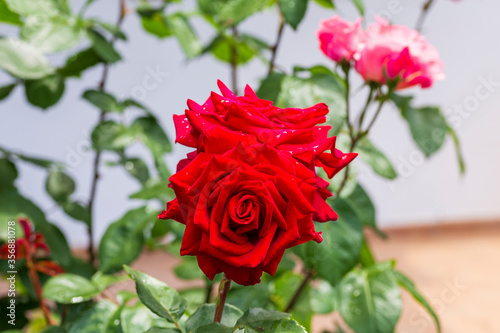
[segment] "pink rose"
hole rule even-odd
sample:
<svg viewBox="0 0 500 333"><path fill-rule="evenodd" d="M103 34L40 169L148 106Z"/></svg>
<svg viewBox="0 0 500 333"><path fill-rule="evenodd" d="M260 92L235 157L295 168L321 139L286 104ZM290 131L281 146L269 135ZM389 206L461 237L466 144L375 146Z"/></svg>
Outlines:
<svg viewBox="0 0 500 333"><path fill-rule="evenodd" d="M365 34L361 27L362 17L358 18L355 22L347 22L337 15L329 19L320 21L320 29L316 32L320 43L320 47L324 54L336 62L345 61L351 61L362 46L364 40Z"/></svg>
<svg viewBox="0 0 500 333"><path fill-rule="evenodd" d="M364 47L360 52L355 66L357 71L361 74L365 81L372 81L380 83L386 83L386 76L390 79L400 78L396 89L402 89L417 85L419 85L423 88L427 88L431 86L433 82L444 78L443 69L443 64L435 47L430 44L425 37L421 36L417 31L401 25L390 25L387 20L378 17L375 23L371 24L366 31L367 35L366 43Z"/></svg>

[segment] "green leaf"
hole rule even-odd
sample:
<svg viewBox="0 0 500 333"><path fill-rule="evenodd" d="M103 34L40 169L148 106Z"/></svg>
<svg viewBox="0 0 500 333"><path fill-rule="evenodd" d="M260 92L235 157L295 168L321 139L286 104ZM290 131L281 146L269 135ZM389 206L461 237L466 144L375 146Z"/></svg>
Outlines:
<svg viewBox="0 0 500 333"><path fill-rule="evenodd" d="M64 93L65 89L65 84L64 79L62 76L55 74L40 79L34 80L29 80L25 81L25 89L27 100L33 105L41 108L46 109L56 104L61 98Z"/></svg>
<svg viewBox="0 0 500 333"><path fill-rule="evenodd" d="M332 0L314 0L317 4L325 8L331 9L335 9L335 6Z"/></svg>
<svg viewBox="0 0 500 333"><path fill-rule="evenodd" d="M214 319L216 304L204 304L198 308L198 309L194 314L190 316L186 323L186 329L187 333L196 332L199 327L213 323ZM226 304L224 307L223 316L221 322L221 324L225 326L234 327L238 319L243 315L243 311L231 305Z"/></svg>
<svg viewBox="0 0 500 333"><path fill-rule="evenodd" d="M121 161L121 163L129 173L131 175L135 178L140 181L141 184L145 184L146 182L149 178L149 170L146 164L142 159L138 158L126 158Z"/></svg>
<svg viewBox="0 0 500 333"><path fill-rule="evenodd" d="M154 327L145 332L143 333L180 333L182 332L175 328L166 328L158 327Z"/></svg>
<svg viewBox="0 0 500 333"><path fill-rule="evenodd" d="M187 300L188 306L186 309L186 314L191 314L195 312L200 306L206 303L206 287L202 288L193 288L183 289L179 291L180 296ZM213 282L205 282L211 285Z"/></svg>
<svg viewBox="0 0 500 333"><path fill-rule="evenodd" d="M113 121L109 120L102 123L95 127L91 135L91 139L93 144L93 148L97 150L119 150L123 149L131 144L136 141L136 134L131 130L127 128L123 125Z"/></svg>
<svg viewBox="0 0 500 333"><path fill-rule="evenodd" d="M53 69L50 65L47 59L40 50L22 41L10 38L2 38L0 41L0 67L14 76L24 79L36 79L44 77L53 73Z"/></svg>
<svg viewBox="0 0 500 333"><path fill-rule="evenodd" d="M351 0L353 4L354 4L356 8L362 16L364 16L365 10L364 4L363 0Z"/></svg>
<svg viewBox="0 0 500 333"><path fill-rule="evenodd" d="M68 333L107 333L107 328L110 321L113 317L113 314L116 312L117 306L107 301L100 301L93 305L87 310L81 314L78 318L71 326L68 331Z"/></svg>
<svg viewBox="0 0 500 333"><path fill-rule="evenodd" d="M10 94L13 90L17 84L15 83L1 87L0 88L0 101L4 99L10 95Z"/></svg>
<svg viewBox="0 0 500 333"><path fill-rule="evenodd" d="M124 308L124 306L119 306L114 312L107 321L105 328L102 330L106 333L123 333L121 319L122 312Z"/></svg>
<svg viewBox="0 0 500 333"><path fill-rule="evenodd" d="M207 325L201 326L197 328L193 331L190 332L192 333L233 333L235 329L233 328L235 327L229 327L224 325L220 323L212 323Z"/></svg>
<svg viewBox="0 0 500 333"><path fill-rule="evenodd" d="M86 90L82 96L86 100L95 106L99 109L108 112L123 112L124 108L120 104L114 96L106 92L97 90Z"/></svg>
<svg viewBox="0 0 500 333"><path fill-rule="evenodd" d="M67 200L70 195L74 192L75 188L75 183L72 178L65 173L61 171L51 171L48 176L46 180L45 187L48 194L57 202L63 202Z"/></svg>
<svg viewBox="0 0 500 333"><path fill-rule="evenodd" d="M265 331L280 333L306 333L305 329L294 320L290 319L290 314L277 311L267 310L256 308L251 308L243 314L243 315L237 322L236 326L241 329L244 328L247 333L257 333Z"/></svg>
<svg viewBox="0 0 500 333"><path fill-rule="evenodd" d="M441 332L441 328L439 319L437 315L431 306L423 296L416 288L414 284L410 279L400 272L396 271L392 272L400 286L408 291L418 303L422 305L429 313L433 318L436 324L439 333Z"/></svg>
<svg viewBox="0 0 500 333"><path fill-rule="evenodd" d="M100 293L100 290L88 280L78 275L65 273L50 278L45 284L43 288L43 294L44 298L65 304L71 304L80 303L91 299L95 296Z"/></svg>
<svg viewBox="0 0 500 333"><path fill-rule="evenodd" d="M191 257L185 256L187 257L182 257L182 262L173 269L177 277L186 280L202 279L204 276L203 272L199 268L196 257ZM162 222L166 225L168 221L157 221Z"/></svg>
<svg viewBox="0 0 500 333"><path fill-rule="evenodd" d="M122 290L117 293L116 298L120 305L121 304L126 304L129 300L136 299L137 299L137 296L135 292L133 292L126 290Z"/></svg>
<svg viewBox="0 0 500 333"><path fill-rule="evenodd" d="M281 91L281 85L285 75L281 73L272 73L262 81L260 86L257 92L259 98L276 102Z"/></svg>
<svg viewBox="0 0 500 333"><path fill-rule="evenodd" d="M464 160L460 145L460 142L458 137L454 129L449 125L447 125L447 129L448 133L452 138L454 144L458 162L460 171L461 174L465 174L466 169Z"/></svg>
<svg viewBox="0 0 500 333"><path fill-rule="evenodd" d="M124 275L116 275L104 274L103 272L99 271L92 276L91 281L100 291L104 290L116 283L128 280L128 278Z"/></svg>
<svg viewBox="0 0 500 333"><path fill-rule="evenodd" d="M18 14L10 10L8 6L7 5L6 0L0 0L0 22L16 25L21 25L22 23Z"/></svg>
<svg viewBox="0 0 500 333"><path fill-rule="evenodd" d="M83 71L100 63L103 61L96 53L93 48L88 48L73 55L68 58L64 66L58 70L59 74L65 77L80 77Z"/></svg>
<svg viewBox="0 0 500 333"><path fill-rule="evenodd" d="M393 332L400 315L402 304L399 288L392 271L393 266L391 262L383 262L362 270L357 269L347 274L338 287L338 296L339 312L344 320L355 332L364 333L380 333Z"/></svg>
<svg viewBox="0 0 500 333"><path fill-rule="evenodd" d="M347 201L341 198L338 198L333 201L332 207L339 216L338 220L334 222L316 224L315 228L318 232L322 231L324 240L321 244L311 241L296 247L294 251L303 260L306 267L315 270L319 276L330 282L332 285L336 285L342 278L347 273L358 263L363 240L362 225L361 221L355 210L351 207Z"/></svg>
<svg viewBox="0 0 500 333"><path fill-rule="evenodd" d="M138 133L139 138L150 150L155 157L161 157L165 153L170 152L172 148L171 144L168 138L156 119L151 116L136 118L131 125L131 129Z"/></svg>
<svg viewBox="0 0 500 333"><path fill-rule="evenodd" d="M345 198L356 213L359 217L364 226L370 227L382 237L386 237L384 233L380 230L378 228L376 224L376 216L375 207L373 203L368 195L361 185L357 183L353 191Z"/></svg>
<svg viewBox="0 0 500 333"><path fill-rule="evenodd" d="M272 287L269 282L264 280L264 281L256 285L251 286L247 286L240 288L235 288L238 286L236 285L231 289L227 298L227 303L231 304L244 311L254 307L273 308L275 307L271 301L272 296L271 291Z"/></svg>
<svg viewBox="0 0 500 333"><path fill-rule="evenodd" d="M315 288L312 288L310 296L311 309L313 313L318 314L329 314L335 310L335 304L336 292L334 288L328 282L321 280Z"/></svg>
<svg viewBox="0 0 500 333"><path fill-rule="evenodd" d="M18 176L18 172L16 166L9 159L5 158L0 158L0 173L3 177L0 177L0 192L5 190L8 189L13 189L15 188L14 183L15 180Z"/></svg>
<svg viewBox="0 0 500 333"><path fill-rule="evenodd" d="M62 327L52 326L50 326L46 328L40 333L66 333L66 330ZM22 331L19 331L19 333L22 333ZM3 333L9 333L7 332L9 331L5 332Z"/></svg>
<svg viewBox="0 0 500 333"><path fill-rule="evenodd" d="M48 168L54 165L57 165L58 163L46 159L38 158L33 157L22 154L16 153L16 155L19 159L24 161L25 162L44 168Z"/></svg>
<svg viewBox="0 0 500 333"><path fill-rule="evenodd" d="M146 111L146 113L151 114L151 111L144 105L133 99L129 98L124 100L121 102L122 107L126 108L133 107L140 109L141 109L144 111Z"/></svg>
<svg viewBox="0 0 500 333"><path fill-rule="evenodd" d="M59 17L51 19L45 18L38 16L28 16L25 21L21 30L21 38L44 53L53 53L71 49L78 45L84 34L83 30L77 23L76 18L65 18Z"/></svg>
<svg viewBox="0 0 500 333"><path fill-rule="evenodd" d="M166 21L165 17L161 11L155 11L151 14L147 15L141 15L141 22L144 30L154 35L159 38L163 38L171 36L172 32L169 26ZM138 13L141 14L141 13L138 9Z"/></svg>
<svg viewBox="0 0 500 333"><path fill-rule="evenodd" d="M6 3L10 10L19 14L27 16L30 15L34 15L45 16L49 17L64 13L67 9L67 1L49 0L5 0Z"/></svg>
<svg viewBox="0 0 500 333"><path fill-rule="evenodd" d="M71 201L66 201L62 206L63 209L66 214L76 220L84 222L86 225L90 225L90 219L91 221L90 213L88 209L88 208L77 202Z"/></svg>
<svg viewBox="0 0 500 333"><path fill-rule="evenodd" d="M201 43L198 38L188 20L186 16L181 13L177 13L166 17L167 23L174 35L177 39L182 49L188 58L192 58L201 53L202 47Z"/></svg>
<svg viewBox="0 0 500 333"><path fill-rule="evenodd" d="M362 159L366 163L372 168L374 172L383 177L389 179L393 179L397 178L397 174L392 164L384 154L374 146L370 140L366 137L358 141L357 149Z"/></svg>
<svg viewBox="0 0 500 333"><path fill-rule="evenodd" d="M304 17L307 10L308 0L277 0L282 13L286 22L291 25L294 30L296 30L298 26Z"/></svg>
<svg viewBox="0 0 500 333"><path fill-rule="evenodd" d="M274 282L274 290L271 299L276 305L277 309L284 310L294 294L289 291L297 290L304 279L304 276L289 271L280 275ZM290 312L293 318L299 322L306 330L310 330L313 313L311 310L311 294L312 286L306 285L296 302L294 308Z"/></svg>
<svg viewBox="0 0 500 333"><path fill-rule="evenodd" d="M100 270L104 273L111 273L121 270L124 264L129 264L135 260L140 254L142 250L144 242L143 230L145 226L156 220L156 215L148 211L146 207L140 207L129 211L121 218L110 225L102 237L99 247Z"/></svg>
<svg viewBox="0 0 500 333"><path fill-rule="evenodd" d="M413 139L424 154L428 157L437 151L443 145L448 130L448 126L444 117L438 107L426 107L420 108L406 107L403 111L403 115L409 124Z"/></svg>
<svg viewBox="0 0 500 333"><path fill-rule="evenodd" d="M252 1L242 0L197 0L198 6L202 13L213 17L223 25L226 26L233 26L238 24L253 14L265 8L269 1L270 0L256 0Z"/></svg>
<svg viewBox="0 0 500 333"><path fill-rule="evenodd" d="M232 63L234 57L235 64L242 65L247 63L256 55L256 51L249 45L243 41L235 39L234 36L222 35L217 35L211 42L204 50L204 52L210 51L216 58L224 62L228 63Z"/></svg>
<svg viewBox="0 0 500 333"><path fill-rule="evenodd" d="M127 40L127 36L124 33L117 25L108 23L109 22L104 22L94 18L92 18L87 21L87 22L99 27L109 32L114 36L122 40Z"/></svg>
<svg viewBox="0 0 500 333"><path fill-rule="evenodd" d="M314 73L308 78L301 78L294 76L288 76L283 79L281 89L281 93L276 104L281 107L297 107L304 108L312 106L318 103L325 103L328 105L330 112L327 119L328 125L332 125L332 134L336 135L341 128L344 122L346 106L345 105L344 94L345 89L339 78L333 74L321 73Z"/></svg>
<svg viewBox="0 0 500 333"><path fill-rule="evenodd" d="M141 272L136 271L125 265L125 269L131 278L135 281L137 293L141 301L145 305L154 313L161 317L166 319L171 322L176 323L183 314L187 306L187 302L179 295L177 291L171 288L164 283L152 277Z"/></svg>
<svg viewBox="0 0 500 333"><path fill-rule="evenodd" d="M130 195L129 197L133 199L141 199L146 200L157 199L163 202L171 201L175 196L175 195L172 189L168 187L168 183L161 181L152 179L148 180L141 190Z"/></svg>
<svg viewBox="0 0 500 333"><path fill-rule="evenodd" d="M121 312L120 318L122 333L133 333L144 332L150 329L153 325L152 314L142 303L138 303L134 306L130 307L125 307Z"/></svg>
<svg viewBox="0 0 500 333"><path fill-rule="evenodd" d="M91 42L94 50L101 59L106 62L110 63L114 63L122 59L121 58L120 54L116 51L111 43L107 40L98 32L89 28L87 31L87 36Z"/></svg>

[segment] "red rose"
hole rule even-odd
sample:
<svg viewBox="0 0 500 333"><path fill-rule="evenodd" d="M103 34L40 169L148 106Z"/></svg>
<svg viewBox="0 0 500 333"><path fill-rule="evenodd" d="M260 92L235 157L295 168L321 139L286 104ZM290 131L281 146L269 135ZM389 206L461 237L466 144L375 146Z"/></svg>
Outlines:
<svg viewBox="0 0 500 333"><path fill-rule="evenodd" d="M315 172L293 158L291 153L280 151L268 145L256 144L249 146L240 143L221 154L217 150L225 146L220 138L212 135L204 135L205 151L199 153L178 172L171 177L171 185L175 192L177 198L167 204L167 209L159 217L165 219L173 219L185 224L186 228L182 242L181 255L192 255L197 257L198 263L203 272L212 280L216 274L223 272L232 280L243 285L251 285L259 283L263 271L273 275L286 249L311 240L322 241L321 234L314 230L313 215L326 220L336 219L336 215L324 200L332 194L326 189L327 182L316 176Z"/></svg>
<svg viewBox="0 0 500 333"><path fill-rule="evenodd" d="M288 152L312 169L316 166L324 168L330 178L354 159L357 154L350 153L346 154L335 148L335 137L328 138L328 132L331 126L317 126L326 121L326 116L329 112L326 104L321 103L306 109L292 108L280 108L273 106L271 101L259 99L250 87L246 86L244 96L237 96L226 87L222 82L218 81L222 96L212 92L211 96L202 106L189 99L185 115L175 115L174 120L177 134L176 141L184 145L195 148L200 152L207 150L206 142L201 140L203 134L210 130L210 136L223 138L219 151L234 148L238 142L243 140L248 143L263 143ZM180 169L195 156L193 155L179 165Z"/></svg>

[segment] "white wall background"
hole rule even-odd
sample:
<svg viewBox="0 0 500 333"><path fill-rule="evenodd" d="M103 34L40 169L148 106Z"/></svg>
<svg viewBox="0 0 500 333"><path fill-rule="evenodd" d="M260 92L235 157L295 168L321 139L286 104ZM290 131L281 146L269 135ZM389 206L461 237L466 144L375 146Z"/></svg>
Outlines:
<svg viewBox="0 0 500 333"><path fill-rule="evenodd" d="M460 177L452 144L449 139L442 150L424 163L397 111L389 107L384 110L372 133L372 139L390 157L402 177L392 182L383 180L359 163L361 178L376 204L379 223L381 227L439 223L465 220L476 221L500 218L500 143L497 126L500 122L500 21L498 17L500 2L495 0L465 1L438 0L428 18L423 33L438 48L445 63L447 79L424 91L417 89L407 92L416 93L418 103L438 104L457 121L455 127L460 137L467 165L467 175ZM126 60L110 68L109 89L118 96L129 96L148 74L148 70L157 68L168 74L143 100L157 115L174 140L172 115L182 113L188 97L202 103L215 88L217 78L229 82L228 67L207 56L187 63L174 39L160 41L142 31L136 15L130 15L123 24L130 41L117 47ZM88 144L88 131L96 124L98 112L78 98L84 90L96 86L102 69L98 66L85 74L82 80L68 80L62 101L46 113L27 104L22 89L16 88L12 96L0 104L0 145L6 148L61 161L76 161L69 152L79 150ZM140 185L119 168L103 167L95 212L96 234L99 238L108 224L120 217L127 210L142 203L127 200L128 195L138 190ZM287 27L277 61L286 69L295 64L306 66L320 63L331 65L318 49L315 33L319 20L335 14L312 4L297 33ZM85 228L80 224L66 217L44 192L45 173L37 168L20 164L20 178L17 183L22 193L44 208L49 219L61 227L74 246L81 246L87 243ZM414 26L423 0L368 0L366 17L370 22L377 13L388 15L393 23ZM83 153L69 171L77 181L76 198L87 201L90 188L92 153ZM271 11L245 21L241 30L253 33L273 43L277 25L275 12ZM258 88L258 78L265 74L266 68L257 60L240 70L240 86L246 83ZM89 14L115 21L117 1L101 0L91 7ZM482 79L496 81L489 96L480 100L474 97ZM356 12L348 0L337 0L340 14L347 19L356 19ZM211 31L201 20L194 25L204 41L211 39ZM172 168L187 150L176 145L174 157L167 162ZM0 24L1 35L14 35L16 31ZM5 74L0 74L0 86L10 81ZM50 59L57 65L65 57L58 55ZM83 1L75 0L71 3L77 11ZM143 150L136 146L137 154L147 156ZM455 107L466 104L461 114ZM193 1L187 0L186 7L192 7Z"/></svg>

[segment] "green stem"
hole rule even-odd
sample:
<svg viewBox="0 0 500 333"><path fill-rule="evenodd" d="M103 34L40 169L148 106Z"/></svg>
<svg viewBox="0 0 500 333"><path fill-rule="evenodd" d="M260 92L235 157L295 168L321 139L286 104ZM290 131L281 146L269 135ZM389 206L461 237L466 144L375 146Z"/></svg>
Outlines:
<svg viewBox="0 0 500 333"><path fill-rule="evenodd" d="M364 107L360 116L358 123L358 129L361 129L364 118L371 102L373 98L373 94L375 90L376 89L372 86L370 86L370 89L369 94Z"/></svg>
<svg viewBox="0 0 500 333"><path fill-rule="evenodd" d="M367 135L374 124L376 120L381 112L383 106L388 99L389 94L390 96L390 91L387 95L384 95L380 97L380 100L379 105L374 116L370 122L366 130L365 131L361 131L361 127L360 130L359 128L360 132L358 135L359 139L360 138Z"/></svg>
<svg viewBox="0 0 500 333"><path fill-rule="evenodd" d="M346 114L346 120L349 131L349 135L353 138L353 127L350 121L350 85L349 78L350 64L347 62L345 62L341 65L345 75L344 79L345 85L345 92Z"/></svg>
<svg viewBox="0 0 500 333"><path fill-rule="evenodd" d="M231 281L225 274L221 281L219 286L218 297L216 304L216 309L214 317L214 322L218 322L220 323L222 318L225 304L228 292L230 288Z"/></svg>

